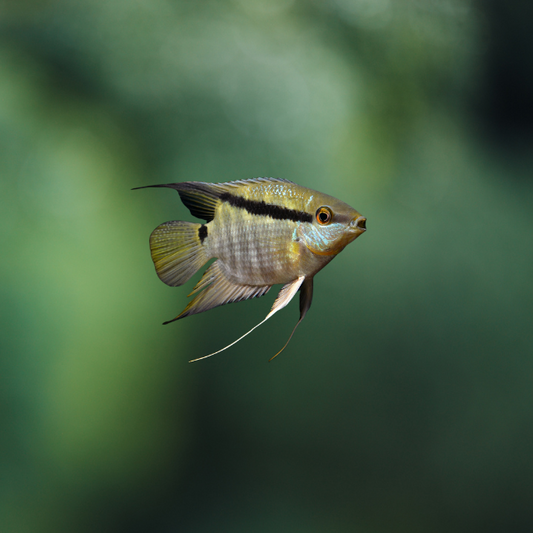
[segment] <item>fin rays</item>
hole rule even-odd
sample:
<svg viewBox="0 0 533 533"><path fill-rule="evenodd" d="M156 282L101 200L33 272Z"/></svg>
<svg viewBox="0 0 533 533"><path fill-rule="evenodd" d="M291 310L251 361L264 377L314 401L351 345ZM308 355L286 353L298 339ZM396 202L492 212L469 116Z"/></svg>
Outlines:
<svg viewBox="0 0 533 533"><path fill-rule="evenodd" d="M273 356L269 360L269 362L279 355L288 345L294 334L298 326L302 321L311 305L312 301L313 289L313 278L306 279L301 286L300 291L300 317L298 321L294 327L288 339L283 347Z"/></svg>
<svg viewBox="0 0 533 533"><path fill-rule="evenodd" d="M294 281L285 285L281 290L276 299L269 313L264 319L235 341L221 349L208 355L188 361L192 363L200 360L205 359L224 351L237 343L265 322L278 311L284 308L292 299L304 281L306 276L301 276ZM299 324L305 315L305 313L301 317L297 325ZM283 350L288 343L279 351L277 355ZM295 326L293 333L296 328Z"/></svg>
<svg viewBox="0 0 533 533"><path fill-rule="evenodd" d="M201 225L195 223L180 221L171 221L157 227L150 236L150 247L153 261L159 278L169 286L178 286L188 281L195 272L205 264L208 259L204 246L199 238L198 231Z"/></svg>
<svg viewBox="0 0 533 533"><path fill-rule="evenodd" d="M211 264L193 290L189 296L201 291L176 318L164 323L166 324L188 316L206 311L215 307L229 303L240 301L262 296L268 292L271 286L258 286L240 285L233 283L226 277L222 264L219 260Z"/></svg>

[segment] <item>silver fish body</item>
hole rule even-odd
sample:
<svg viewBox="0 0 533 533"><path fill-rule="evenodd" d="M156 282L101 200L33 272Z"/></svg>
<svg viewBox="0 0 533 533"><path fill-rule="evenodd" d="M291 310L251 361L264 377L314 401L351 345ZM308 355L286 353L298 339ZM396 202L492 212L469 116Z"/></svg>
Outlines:
<svg viewBox="0 0 533 533"><path fill-rule="evenodd" d="M178 191L182 200L195 216L206 220L205 224L176 221L161 224L151 235L150 246L157 273L164 282L172 286L182 285L211 258L218 258L207 270L191 294L199 293L175 320L227 303L262 296L275 284L285 284L266 320L290 301L300 289L300 323L311 304L314 275L320 270L351 242L366 230L366 218L345 203L332 197L285 180L269 178L257 178L218 184L191 182L150 186L174 188Z"/></svg>

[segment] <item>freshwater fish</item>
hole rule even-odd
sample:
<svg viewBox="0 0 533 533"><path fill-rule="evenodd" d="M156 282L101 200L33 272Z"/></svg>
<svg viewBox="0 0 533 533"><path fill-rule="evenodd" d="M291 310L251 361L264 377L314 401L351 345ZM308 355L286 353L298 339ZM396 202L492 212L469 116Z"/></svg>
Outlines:
<svg viewBox="0 0 533 533"><path fill-rule="evenodd" d="M190 361L194 362L215 355L235 344L288 304L300 290L300 317L285 345L271 360L284 350L309 309L312 301L314 276L351 242L366 231L366 218L347 204L331 196L303 187L285 179L257 178L222 183L188 182L157 185L136 188L164 187L177 190L183 203L195 217L202 219L205 223L170 221L158 226L150 236L151 254L158 277L169 286L179 286L185 283L210 259L215 258L189 296L198 293L178 316L164 324L229 303L264 296L274 284L284 284L266 318L234 342L216 352Z"/></svg>

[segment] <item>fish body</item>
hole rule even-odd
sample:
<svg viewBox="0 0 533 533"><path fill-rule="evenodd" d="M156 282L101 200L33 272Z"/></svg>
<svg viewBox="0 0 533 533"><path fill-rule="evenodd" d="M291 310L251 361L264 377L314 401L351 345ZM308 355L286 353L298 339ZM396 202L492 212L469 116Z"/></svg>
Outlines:
<svg viewBox="0 0 533 533"><path fill-rule="evenodd" d="M300 289L300 323L311 304L314 275L366 229L366 218L344 202L330 196L285 180L270 178L257 178L224 183L187 182L152 186L174 188L193 215L207 221L204 225L181 221L166 222L155 229L150 238L150 247L157 274L167 285L178 286L184 283L211 258L217 259L207 270L191 294L199 293L179 315L172 321L228 303L265 295L273 284L285 284L272 308L263 322L288 303Z"/></svg>

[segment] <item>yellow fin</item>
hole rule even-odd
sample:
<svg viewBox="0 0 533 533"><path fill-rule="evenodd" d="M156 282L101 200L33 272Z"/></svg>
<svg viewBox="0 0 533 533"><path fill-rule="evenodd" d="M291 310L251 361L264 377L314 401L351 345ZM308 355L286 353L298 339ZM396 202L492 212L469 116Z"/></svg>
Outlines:
<svg viewBox="0 0 533 533"><path fill-rule="evenodd" d="M159 278L169 286L178 286L188 281L193 274L206 263L209 258L206 252L205 243L208 233L208 229L206 225L182 221L171 221L158 226L152 233L150 237L150 246L152 258Z"/></svg>

